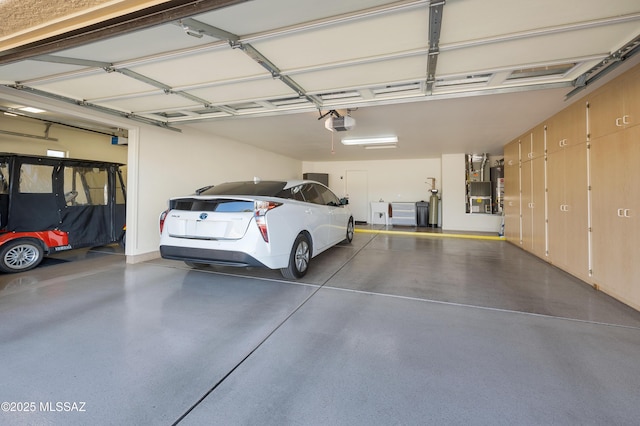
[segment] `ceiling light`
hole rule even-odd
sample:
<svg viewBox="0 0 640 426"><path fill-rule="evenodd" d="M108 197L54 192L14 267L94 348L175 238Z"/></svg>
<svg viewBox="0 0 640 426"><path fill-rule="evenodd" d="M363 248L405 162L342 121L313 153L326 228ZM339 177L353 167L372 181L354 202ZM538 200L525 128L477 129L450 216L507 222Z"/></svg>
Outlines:
<svg viewBox="0 0 640 426"><path fill-rule="evenodd" d="M347 145L365 145L386 144L390 144L399 142L397 136L392 136L388 137L384 137L362 138L345 138L341 140L342 144Z"/></svg>
<svg viewBox="0 0 640 426"><path fill-rule="evenodd" d="M22 111L33 113L42 113L46 111L44 110L33 107L21 107L23 108L18 108Z"/></svg>
<svg viewBox="0 0 640 426"><path fill-rule="evenodd" d="M364 146L365 149L390 149L395 148L398 146L394 144L392 145L372 145Z"/></svg>
<svg viewBox="0 0 640 426"><path fill-rule="evenodd" d="M13 117L17 117L17 114L16 114L9 112L4 112L4 116L5 115Z"/></svg>

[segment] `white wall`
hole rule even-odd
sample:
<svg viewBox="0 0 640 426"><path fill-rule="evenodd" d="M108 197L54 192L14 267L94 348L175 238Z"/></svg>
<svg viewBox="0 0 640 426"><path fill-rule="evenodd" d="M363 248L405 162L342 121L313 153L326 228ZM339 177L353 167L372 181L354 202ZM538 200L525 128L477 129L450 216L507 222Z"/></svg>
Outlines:
<svg viewBox="0 0 640 426"><path fill-rule="evenodd" d="M367 197L371 201L411 201L428 200L430 185L427 177L436 177L436 188L440 188L441 179L440 158L434 159L400 160L372 161L347 161L325 162L303 162L302 167L303 173L329 173L329 186L339 197L346 196L346 188L344 178L346 172L351 170L367 172L369 185Z"/></svg>
<svg viewBox="0 0 640 426"><path fill-rule="evenodd" d="M133 224L136 235L130 235L128 224L127 241L127 253L129 263L158 256L159 235L158 216L167 206L167 201L170 197L191 194L198 188L208 185L238 180L251 180L256 176L265 179L299 179L302 175L301 161L265 151L227 139L215 137L187 127L182 133L174 132L150 126L142 126L137 130L129 130L129 201L127 216L138 222Z"/></svg>
<svg viewBox="0 0 640 426"><path fill-rule="evenodd" d="M499 232L502 218L500 215L474 214L466 214L465 154L444 154L442 157L442 174L443 184L441 193L442 201L442 226L443 230L462 231Z"/></svg>
<svg viewBox="0 0 640 426"><path fill-rule="evenodd" d="M301 166L304 173L329 173L329 187L341 197L347 195L345 178L347 171L366 171L368 176L368 185L366 197L369 202L383 200L388 202L397 201L428 201L431 194L429 177L435 177L441 200L442 214L440 220L443 230L456 231L499 232L502 217L498 215L466 214L465 159L465 153L461 154L447 154L435 159L368 161L305 162Z"/></svg>
<svg viewBox="0 0 640 426"><path fill-rule="evenodd" d="M414 202L423 200L428 201L431 194L429 191L431 187L428 177L436 177L436 189L441 189L441 162L439 158L429 159L392 160L376 161L346 161L324 162L303 162L302 167L304 173L329 173L329 187L340 197L349 195L352 199L355 194L347 194L346 179L347 171L366 171L368 185L365 196L368 203L381 200L388 202L399 201Z"/></svg>

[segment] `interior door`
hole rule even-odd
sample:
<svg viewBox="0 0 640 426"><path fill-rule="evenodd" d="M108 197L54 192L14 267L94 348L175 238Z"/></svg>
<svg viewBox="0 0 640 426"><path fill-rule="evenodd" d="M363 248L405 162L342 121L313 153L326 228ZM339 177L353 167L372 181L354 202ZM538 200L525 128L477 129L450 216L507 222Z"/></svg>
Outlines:
<svg viewBox="0 0 640 426"><path fill-rule="evenodd" d="M349 201L349 207L356 222L362 222L366 223L368 221L369 211L368 188L368 172L359 170L348 170L346 173L346 190Z"/></svg>

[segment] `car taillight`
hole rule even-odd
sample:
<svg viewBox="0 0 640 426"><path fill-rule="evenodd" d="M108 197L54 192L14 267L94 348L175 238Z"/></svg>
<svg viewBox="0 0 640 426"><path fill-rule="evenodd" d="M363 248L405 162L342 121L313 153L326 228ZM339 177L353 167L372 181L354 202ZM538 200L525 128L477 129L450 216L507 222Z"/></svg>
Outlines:
<svg viewBox="0 0 640 426"><path fill-rule="evenodd" d="M159 223L160 233L162 233L164 225L165 220L169 210L165 210L165 211L161 213L159 219Z"/></svg>
<svg viewBox="0 0 640 426"><path fill-rule="evenodd" d="M254 215L256 223L265 242L269 242L269 238L268 233L266 219L265 217L267 212L283 204L269 201L256 201L254 204Z"/></svg>

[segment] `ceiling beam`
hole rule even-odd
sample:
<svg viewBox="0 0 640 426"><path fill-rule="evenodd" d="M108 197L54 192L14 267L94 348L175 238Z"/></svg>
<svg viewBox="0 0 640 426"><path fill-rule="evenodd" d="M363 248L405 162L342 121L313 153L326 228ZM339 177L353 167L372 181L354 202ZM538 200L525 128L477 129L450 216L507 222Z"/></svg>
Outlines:
<svg viewBox="0 0 640 426"><path fill-rule="evenodd" d="M429 48L427 60L426 94L431 96L435 84L437 63L439 52L439 45L441 29L443 8L446 0L439 1L430 3L429 8L429 26L428 30L429 34Z"/></svg>
<svg viewBox="0 0 640 426"><path fill-rule="evenodd" d="M640 53L640 35L639 35L619 49L614 52L587 71L579 76L573 81L574 89L566 95L565 99L569 99L577 93L615 69L624 61L639 53Z"/></svg>
<svg viewBox="0 0 640 426"><path fill-rule="evenodd" d="M112 66L112 64L105 62L81 59L66 57L51 55L41 55L29 59L41 62L55 63L68 65L72 65L95 68L106 68Z"/></svg>
<svg viewBox="0 0 640 426"><path fill-rule="evenodd" d="M138 115L109 108L74 99L21 85L5 85L4 87L30 93L45 98L51 99L69 104L80 106L92 110L110 115L128 119L174 131L181 132L181 130L170 126L168 122L149 119Z"/></svg>

